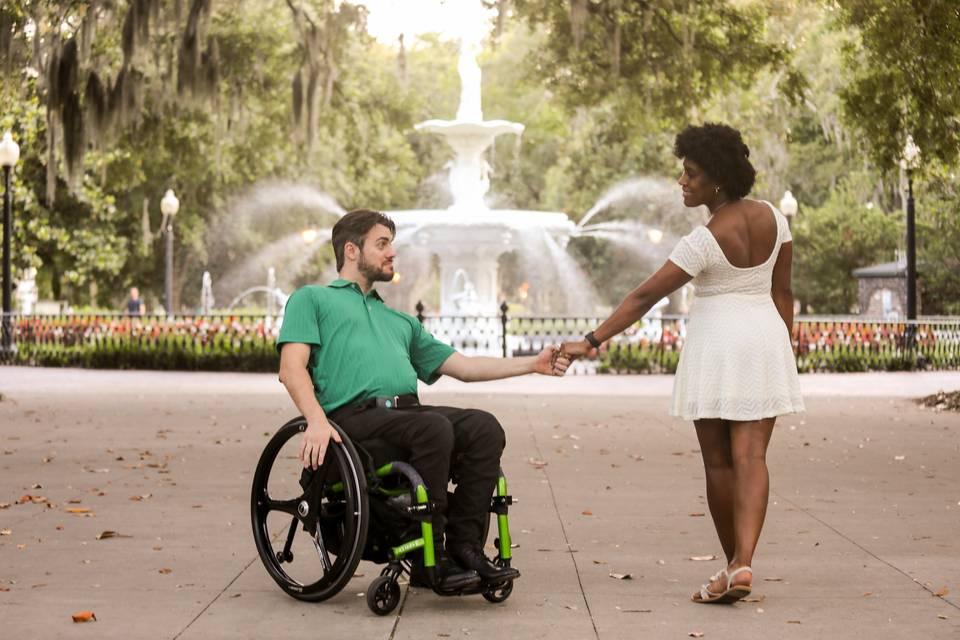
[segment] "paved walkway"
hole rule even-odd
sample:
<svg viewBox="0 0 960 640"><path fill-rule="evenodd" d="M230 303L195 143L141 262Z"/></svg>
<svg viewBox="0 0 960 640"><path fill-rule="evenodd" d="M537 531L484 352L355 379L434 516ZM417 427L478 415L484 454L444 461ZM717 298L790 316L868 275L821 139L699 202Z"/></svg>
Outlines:
<svg viewBox="0 0 960 640"><path fill-rule="evenodd" d="M857 374L802 377L809 412L780 420L770 451L772 491L767 524L757 553L754 598L729 608L690 604L688 595L722 563L690 559L720 554L703 496L703 473L693 427L665 415L671 378L656 376L548 379L534 378L470 385L445 380L424 391L426 401L486 408L500 417L509 435L503 464L518 504L511 512L516 564L524 572L508 602L494 606L478 597L443 599L418 589L408 589L398 614L381 619L370 614L361 595L378 568L364 563L343 593L325 603L307 604L288 598L272 583L256 555L249 526L249 485L259 452L269 436L293 411L275 376L0 368L0 503L12 503L0 511L0 618L5 638L265 638L322 636L328 638L686 638L695 631L707 638L960 638L960 416L921 409L908 398L960 387L960 374ZM74 625L71 613L93 610L99 621ZM632 574L631 580L613 579L610 573ZM96 539L109 529L122 537Z"/></svg>

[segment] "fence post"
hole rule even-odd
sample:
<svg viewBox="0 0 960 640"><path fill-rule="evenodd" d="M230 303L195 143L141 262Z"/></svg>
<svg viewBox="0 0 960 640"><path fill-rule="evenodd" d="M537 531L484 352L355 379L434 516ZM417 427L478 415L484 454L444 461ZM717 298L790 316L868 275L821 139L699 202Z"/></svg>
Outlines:
<svg viewBox="0 0 960 640"><path fill-rule="evenodd" d="M501 336L502 350L502 357L507 358L507 325L508 317L507 319L508 306L505 299L500 306L501 316L501 324L502 332Z"/></svg>
<svg viewBox="0 0 960 640"><path fill-rule="evenodd" d="M425 318L423 313L425 308L422 302L419 299L415 307L417 313L417 318L421 325L424 323Z"/></svg>

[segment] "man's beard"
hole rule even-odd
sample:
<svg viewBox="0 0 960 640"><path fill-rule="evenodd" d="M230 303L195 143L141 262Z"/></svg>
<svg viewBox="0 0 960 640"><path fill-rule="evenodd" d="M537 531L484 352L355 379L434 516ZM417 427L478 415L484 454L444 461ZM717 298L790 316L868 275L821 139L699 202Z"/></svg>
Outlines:
<svg viewBox="0 0 960 640"><path fill-rule="evenodd" d="M393 273L389 274L382 269L366 261L362 253L361 253L359 258L358 267L359 273L371 282L387 282L393 280Z"/></svg>

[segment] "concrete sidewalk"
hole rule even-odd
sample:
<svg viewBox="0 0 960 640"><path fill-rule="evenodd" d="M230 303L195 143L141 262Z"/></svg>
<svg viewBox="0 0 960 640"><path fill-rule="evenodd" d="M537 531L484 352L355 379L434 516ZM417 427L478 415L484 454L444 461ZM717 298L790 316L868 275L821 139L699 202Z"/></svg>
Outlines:
<svg viewBox="0 0 960 640"><path fill-rule="evenodd" d="M780 419L769 456L772 491L766 527L758 548L753 598L732 607L694 605L688 596L723 563L690 558L721 554L706 507L701 460L692 425L665 416L671 378L662 376L534 378L470 385L444 380L423 392L425 402L479 407L495 412L507 430L508 445L503 462L512 494L521 501L510 511L516 563L523 573L509 601L495 606L478 597L444 599L419 589L407 589L397 614L380 619L369 612L361 595L379 568L364 563L346 590L326 603L304 604L283 594L266 573L256 553L249 523L249 490L254 467L267 438L295 411L274 376L0 368L0 503L11 503L0 511L0 620L5 638L265 638L322 636L328 638L685 638L694 631L706 638L957 638L960 629L960 416L921 409L908 398L960 387L960 374L861 374L802 377L809 412ZM93 610L99 621L74 625L71 613ZM106 529L125 536L97 540ZM631 580L615 580L610 573L631 573Z"/></svg>

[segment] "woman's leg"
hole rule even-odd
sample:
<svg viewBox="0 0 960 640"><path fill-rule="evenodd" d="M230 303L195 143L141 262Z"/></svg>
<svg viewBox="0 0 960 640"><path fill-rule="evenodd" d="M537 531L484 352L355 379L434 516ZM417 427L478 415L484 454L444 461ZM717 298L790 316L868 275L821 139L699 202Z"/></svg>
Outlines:
<svg viewBox="0 0 960 640"><path fill-rule="evenodd" d="M706 495L713 521L728 563L732 561L735 555L736 543L734 520L734 473L729 422L718 419L704 419L694 421L703 459L706 479Z"/></svg>
<svg viewBox="0 0 960 640"><path fill-rule="evenodd" d="M729 571L751 565L755 549L764 523L769 494L769 477L766 462L766 453L775 422L775 417L757 421L731 422L729 430L733 465L734 486L733 497L735 549L734 556L729 563ZM748 572L744 572L733 578L733 584L750 584L753 576Z"/></svg>

